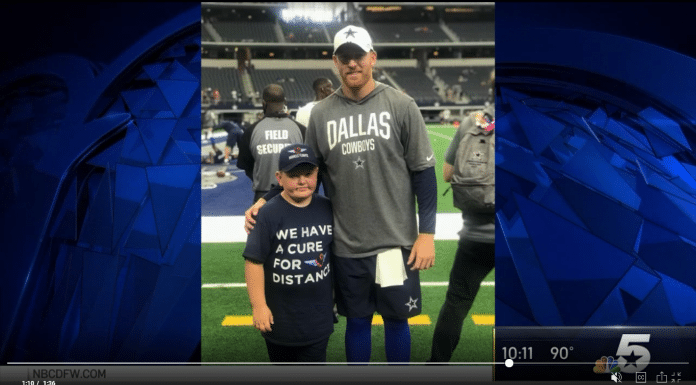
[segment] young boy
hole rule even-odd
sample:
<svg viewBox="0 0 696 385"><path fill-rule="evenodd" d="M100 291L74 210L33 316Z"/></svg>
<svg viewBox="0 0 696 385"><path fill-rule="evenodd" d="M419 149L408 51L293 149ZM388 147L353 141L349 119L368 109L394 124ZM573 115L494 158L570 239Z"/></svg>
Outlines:
<svg viewBox="0 0 696 385"><path fill-rule="evenodd" d="M269 201L258 214L256 226L249 235L243 255L245 259L245 277L253 314L254 325L266 340L270 362L325 362L328 339L333 330L333 311L332 276L330 260L333 225L333 216L329 199L313 193L317 185L318 162L312 149L304 144L292 144L281 151L276 179L284 192Z"/></svg>

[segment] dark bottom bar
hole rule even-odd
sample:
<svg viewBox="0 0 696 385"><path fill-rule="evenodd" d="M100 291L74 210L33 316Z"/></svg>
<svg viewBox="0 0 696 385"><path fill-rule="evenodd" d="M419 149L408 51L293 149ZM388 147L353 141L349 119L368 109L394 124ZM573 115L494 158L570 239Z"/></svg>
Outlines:
<svg viewBox="0 0 696 385"><path fill-rule="evenodd" d="M10 365L0 367L0 384L31 385L110 384L162 384L166 383L179 384L197 383L206 384L224 384L271 383L281 385L287 383L319 383L332 385L354 383L418 383L441 384L488 383L492 381L493 369L491 365L479 366L430 365L404 366L372 365L368 366L264 365L246 365L232 366L212 365L172 366L168 365L158 366L153 365L133 366L89 366L75 365L53 366L20 366Z"/></svg>
<svg viewBox="0 0 696 385"><path fill-rule="evenodd" d="M626 383L683 383L696 380L696 328L692 327L496 327L495 332L495 362L511 360L512 366L495 365L495 380L550 381L612 381Z"/></svg>

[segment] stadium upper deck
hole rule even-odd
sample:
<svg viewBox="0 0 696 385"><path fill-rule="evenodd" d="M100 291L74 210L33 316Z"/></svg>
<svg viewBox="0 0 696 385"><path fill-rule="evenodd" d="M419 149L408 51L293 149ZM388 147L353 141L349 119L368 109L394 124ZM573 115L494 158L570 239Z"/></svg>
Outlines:
<svg viewBox="0 0 696 385"><path fill-rule="evenodd" d="M314 95L309 88L312 78L319 76L333 76L334 84L341 83L330 62L333 36L341 28L349 24L363 26L371 33L379 60L375 78L404 91L414 98L420 106L427 106L481 104L486 98L488 86L478 78L485 78L494 65L495 50L494 33L495 3L411 3L407 5L396 5L392 3L359 3L202 3L202 88L220 90L220 100L215 107L221 109L247 109L259 107L258 92L270 81L281 83L285 87L289 106L295 108L312 100ZM322 10L330 16L321 22L309 20L308 11L318 12ZM322 74L312 75L307 69L317 69ZM236 98L230 96L235 90Z"/></svg>

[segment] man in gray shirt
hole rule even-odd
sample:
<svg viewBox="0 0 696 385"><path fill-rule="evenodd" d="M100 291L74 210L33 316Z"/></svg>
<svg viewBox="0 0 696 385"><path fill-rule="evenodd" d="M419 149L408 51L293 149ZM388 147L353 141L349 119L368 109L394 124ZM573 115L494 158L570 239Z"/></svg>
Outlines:
<svg viewBox="0 0 696 385"><path fill-rule="evenodd" d="M283 88L277 84L270 84L263 91L263 105L264 117L245 131L239 144L237 167L244 170L246 174L252 181L252 189L254 193L254 202L267 193L276 182L275 174L281 149L293 143L300 143L304 142L305 127L294 121L287 113Z"/></svg>
<svg viewBox="0 0 696 385"><path fill-rule="evenodd" d="M434 241L436 198L435 160L423 118L414 100L403 93L373 79L372 72L377 57L368 32L360 27L348 26L337 33L334 40L334 62L342 81L341 87L314 107L310 116L305 143L313 148L319 160L326 191L331 200L334 214L334 276L336 280L336 298L339 314L348 317L345 337L347 362L369 362L371 354L371 323L375 310L381 314L385 323L385 349L388 362L410 362L410 333L407 318L420 314L422 306L418 271L433 267L435 254ZM252 223L260 202L247 211L247 231ZM416 198L420 221L416 220Z"/></svg>
<svg viewBox="0 0 696 385"><path fill-rule="evenodd" d="M473 303L483 280L495 266L495 215L491 213L472 213L463 211L464 226L460 233L460 238L450 274L449 284L445 300L438 317L434 331L430 362L449 362L460 338L463 322ZM491 103L484 110L471 114L462 122L445 154L445 162L443 166L443 177L446 182L451 182L457 160L457 151L466 132L477 132L478 137L486 134L494 144L494 133L495 104ZM479 156L479 160L484 162L493 161L494 154L492 149ZM493 71L490 79L494 97L495 95L495 76Z"/></svg>

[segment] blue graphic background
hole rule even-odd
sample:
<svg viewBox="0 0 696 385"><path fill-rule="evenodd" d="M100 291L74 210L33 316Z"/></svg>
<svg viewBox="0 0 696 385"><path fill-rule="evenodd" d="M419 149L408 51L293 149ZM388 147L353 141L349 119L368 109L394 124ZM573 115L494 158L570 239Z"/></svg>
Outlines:
<svg viewBox="0 0 696 385"><path fill-rule="evenodd" d="M696 325L696 117L696 48L690 19L696 7L679 4L523 4L496 3L497 147L496 325L535 325L548 326L617 325L674 326Z"/></svg>
<svg viewBox="0 0 696 385"><path fill-rule="evenodd" d="M154 362L199 360L200 327L200 3L62 4L3 6L3 36L10 40L0 80L0 219L3 224L0 240L2 245L1 362Z"/></svg>

